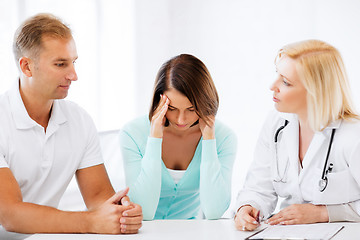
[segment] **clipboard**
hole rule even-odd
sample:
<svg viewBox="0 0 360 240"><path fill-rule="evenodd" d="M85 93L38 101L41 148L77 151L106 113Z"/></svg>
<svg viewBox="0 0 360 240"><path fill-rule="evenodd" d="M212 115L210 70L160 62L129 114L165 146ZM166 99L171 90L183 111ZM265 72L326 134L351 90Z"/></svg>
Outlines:
<svg viewBox="0 0 360 240"><path fill-rule="evenodd" d="M324 223L320 224L312 224L290 225L276 225L267 227L247 237L246 240L257 240L262 239L275 240L292 239L290 240L320 239L329 240L331 239L344 228L344 226Z"/></svg>
<svg viewBox="0 0 360 240"><path fill-rule="evenodd" d="M252 237L261 232L265 230L267 227L265 227L265 228L258 231L244 239L244 240L248 240L252 239Z"/></svg>

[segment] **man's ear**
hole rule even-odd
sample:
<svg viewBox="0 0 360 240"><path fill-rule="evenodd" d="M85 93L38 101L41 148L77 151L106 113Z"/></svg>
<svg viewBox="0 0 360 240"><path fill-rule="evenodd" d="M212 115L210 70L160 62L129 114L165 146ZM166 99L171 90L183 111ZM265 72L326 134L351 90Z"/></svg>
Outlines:
<svg viewBox="0 0 360 240"><path fill-rule="evenodd" d="M28 77L31 77L32 76L31 65L30 67L31 62L32 62L30 58L24 57L22 57L19 59L19 63L20 69L23 73L25 75Z"/></svg>

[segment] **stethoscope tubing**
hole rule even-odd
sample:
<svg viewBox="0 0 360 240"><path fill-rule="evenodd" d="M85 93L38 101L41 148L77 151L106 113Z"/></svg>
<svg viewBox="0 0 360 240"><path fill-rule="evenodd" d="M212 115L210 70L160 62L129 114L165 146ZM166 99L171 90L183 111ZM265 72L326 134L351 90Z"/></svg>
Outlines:
<svg viewBox="0 0 360 240"><path fill-rule="evenodd" d="M326 169L328 161L328 160L330 153L332 145L333 140L335 133L335 129L336 131L335 127L333 130L332 128L332 132L331 135L328 149L325 162L323 169L322 176L322 178L320 179L325 180L326 176Z"/></svg>
<svg viewBox="0 0 360 240"><path fill-rule="evenodd" d="M277 150L278 146L277 147L278 141L278 137L281 131L288 125L289 121L287 120L286 119L284 125L280 126L277 130L274 137L275 147L276 166L277 174L278 178L273 180L276 182L280 182L285 183L284 179L288 169L289 165L289 161L287 161L287 163L285 167L284 173L282 177L280 177L280 173L278 161L278 154Z"/></svg>
<svg viewBox="0 0 360 240"><path fill-rule="evenodd" d="M327 170L328 161L332 145L334 136L336 131L335 127L332 131L329 144L327 153L324 165L320 182L324 181L326 184L322 187L319 188L320 192L322 192L326 189L327 185ZM280 126L275 133L274 139L276 151L275 153L276 155L276 163L278 178L281 180L273 180L276 182L281 182L285 183L287 181L283 181L284 178L287 171L285 170L284 176L282 177L280 177L278 162L278 156L277 149L278 137L281 131L288 125L289 121L287 120L286 119L284 125ZM289 162L287 162L287 165L289 164ZM288 165L286 168L287 169Z"/></svg>
<svg viewBox="0 0 360 240"><path fill-rule="evenodd" d="M275 134L274 141L276 144L278 140L278 136L281 131L288 125L289 121L287 120L286 119L284 125L280 126L277 130Z"/></svg>

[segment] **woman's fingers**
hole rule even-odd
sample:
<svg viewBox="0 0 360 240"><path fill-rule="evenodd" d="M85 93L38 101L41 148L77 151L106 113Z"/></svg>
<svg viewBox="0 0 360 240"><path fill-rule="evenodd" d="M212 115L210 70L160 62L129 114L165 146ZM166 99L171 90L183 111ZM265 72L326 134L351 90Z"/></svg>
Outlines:
<svg viewBox="0 0 360 240"><path fill-rule="evenodd" d="M258 227L258 223L254 223L254 221L250 221L252 220L250 218L246 220L243 215L243 218L239 217L236 218L235 221L236 228L241 231L250 231L254 230Z"/></svg>
<svg viewBox="0 0 360 240"><path fill-rule="evenodd" d="M243 231L251 231L256 229L259 225L259 224L256 220L256 216L253 216L253 214L258 212L257 209L254 208L250 206L243 206L236 215L235 220L235 224L237 229Z"/></svg>
<svg viewBox="0 0 360 240"><path fill-rule="evenodd" d="M162 138L163 134L163 129L165 121L165 115L168 109L168 105L170 101L165 95L163 95L163 99L164 103L163 102L161 109L160 106L157 108L157 111L153 116L151 120L151 127L150 136L156 138Z"/></svg>
<svg viewBox="0 0 360 240"><path fill-rule="evenodd" d="M327 212L326 206L322 205L315 205L308 203L304 204L294 204L287 207L283 209L278 213L266 221L268 224L273 225L282 224L280 225L301 224L307 224L321 222L328 222L329 218Z"/></svg>
<svg viewBox="0 0 360 240"><path fill-rule="evenodd" d="M276 225L285 220L283 216L284 216L284 214L283 210L279 212L278 213L273 215L272 217L267 220L266 219L266 223L272 225Z"/></svg>
<svg viewBox="0 0 360 240"><path fill-rule="evenodd" d="M161 94L160 96L160 100L158 105L155 111L154 110L154 115L155 115L159 112L160 112L162 108L165 104L166 100L168 99L166 95Z"/></svg>
<svg viewBox="0 0 360 240"><path fill-rule="evenodd" d="M207 120L207 124L211 127L213 127L215 122L215 116L209 116Z"/></svg>
<svg viewBox="0 0 360 240"><path fill-rule="evenodd" d="M256 219L256 217L248 214L249 215L245 215L244 218L245 223L244 224L246 230L251 231L257 228L259 224Z"/></svg>
<svg viewBox="0 0 360 240"><path fill-rule="evenodd" d="M209 116L206 123L205 120L204 120L200 118L199 121L200 131L201 129L202 135L204 140L214 139L215 137L215 126L214 128L215 121L215 117L213 116Z"/></svg>
<svg viewBox="0 0 360 240"><path fill-rule="evenodd" d="M162 95L161 101L160 102L158 106L154 112L153 117L153 119L157 119L161 113L162 111L165 107L167 108L169 103L169 99L165 96L167 95Z"/></svg>
<svg viewBox="0 0 360 240"><path fill-rule="evenodd" d="M161 124L166 113L168 108L169 101L170 100L166 99L165 104L161 107L157 113L153 115L152 119L152 123L153 122L159 121Z"/></svg>

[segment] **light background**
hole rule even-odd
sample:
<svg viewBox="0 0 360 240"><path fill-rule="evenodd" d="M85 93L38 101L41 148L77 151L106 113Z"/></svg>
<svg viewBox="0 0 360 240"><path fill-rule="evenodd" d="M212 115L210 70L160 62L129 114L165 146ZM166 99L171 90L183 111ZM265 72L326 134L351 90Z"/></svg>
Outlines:
<svg viewBox="0 0 360 240"><path fill-rule="evenodd" d="M58 1L43 0L0 0L0 93L5 92L18 76L11 50L13 35L19 24L28 17L40 12L50 12L62 18L73 30L79 56L77 64L78 81L72 84L68 99L76 102L91 114L99 131L118 129L125 123L138 116L148 113L154 80L160 65L170 58L181 53L189 53L198 57L207 65L220 95L220 109L217 117L231 127L238 135L238 155L234 166L232 207L238 190L242 186L246 172L251 162L257 137L262 124L268 112L273 109L272 96L269 87L275 77L274 58L279 48L288 43L311 38L324 40L338 48L342 54L348 73L355 103L359 107L360 97L360 1L356 0L191 0L65 0Z"/></svg>

